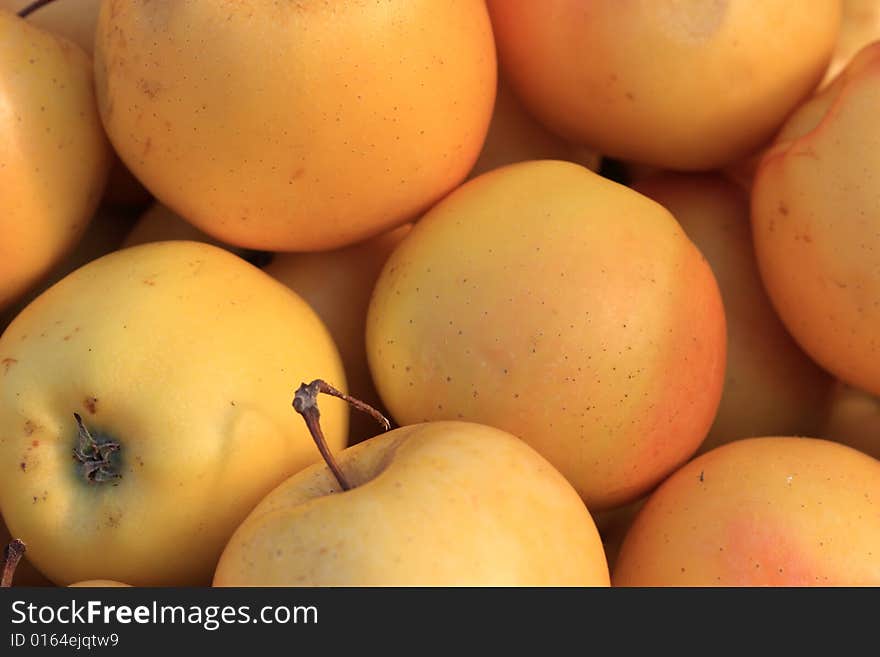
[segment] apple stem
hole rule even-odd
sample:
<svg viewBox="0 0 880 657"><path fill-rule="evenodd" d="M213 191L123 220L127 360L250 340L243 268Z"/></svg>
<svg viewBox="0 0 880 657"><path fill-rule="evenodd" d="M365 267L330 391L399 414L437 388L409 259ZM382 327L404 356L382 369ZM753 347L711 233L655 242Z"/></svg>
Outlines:
<svg viewBox="0 0 880 657"><path fill-rule="evenodd" d="M23 541L19 539L13 539L4 549L4 561L2 571L2 575L0 575L0 588L8 588L12 586L13 577L16 569L21 559L24 555L26 551L26 547Z"/></svg>
<svg viewBox="0 0 880 657"><path fill-rule="evenodd" d="M18 13L18 17L25 18L40 8L53 2L55 0L36 0L30 4L22 9Z"/></svg>
<svg viewBox="0 0 880 657"><path fill-rule="evenodd" d="M381 424L385 431L389 430L391 425L389 420L376 409L362 401L345 394L319 378L308 384L302 383L296 392L293 401L293 407L303 418L325 462L330 469L343 491L349 491L352 487L346 479L333 455L330 451L320 425L320 414L317 404L317 397L321 393L336 397L345 401L357 410L369 414Z"/></svg>

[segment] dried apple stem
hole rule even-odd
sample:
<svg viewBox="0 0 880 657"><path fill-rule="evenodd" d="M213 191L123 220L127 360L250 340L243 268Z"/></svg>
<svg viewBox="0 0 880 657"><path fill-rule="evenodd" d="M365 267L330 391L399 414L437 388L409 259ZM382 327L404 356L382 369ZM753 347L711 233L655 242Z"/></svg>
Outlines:
<svg viewBox="0 0 880 657"><path fill-rule="evenodd" d="M74 450L74 457L81 465L81 472L88 483L100 483L118 480L121 476L114 467L113 454L119 451L121 447L118 442L111 440L96 441L85 425L80 415L75 412L74 416L78 430L78 442Z"/></svg>
<svg viewBox="0 0 880 657"><path fill-rule="evenodd" d="M30 4L22 9L18 13L18 17L25 18L40 8L53 2L55 0L36 0Z"/></svg>
<svg viewBox="0 0 880 657"><path fill-rule="evenodd" d="M4 549L4 561L2 571L0 575L0 588L6 588L11 587L15 571L26 550L25 543L18 539L13 539Z"/></svg>
<svg viewBox="0 0 880 657"><path fill-rule="evenodd" d="M317 379L308 384L302 383L295 393L293 407L303 418L325 462L344 491L350 490L352 486L345 477L333 455L330 451L320 425L320 414L317 404L317 397L321 393L336 397L345 401L357 410L369 414L381 424L386 431L391 428L390 421L376 409L362 401L345 394L338 390L321 379Z"/></svg>

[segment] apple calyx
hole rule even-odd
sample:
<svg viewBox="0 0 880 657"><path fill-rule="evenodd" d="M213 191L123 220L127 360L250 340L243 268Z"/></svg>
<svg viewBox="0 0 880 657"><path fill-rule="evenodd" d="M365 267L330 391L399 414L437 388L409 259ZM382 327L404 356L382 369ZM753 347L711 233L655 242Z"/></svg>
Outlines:
<svg viewBox="0 0 880 657"><path fill-rule="evenodd" d="M321 379L317 379L308 384L302 383L295 393L292 406L302 416L325 462L330 469L343 491L349 491L352 487L343 474L339 465L330 451L320 425L320 414L317 404L317 397L321 393L336 397L345 401L357 410L369 414L380 423L385 431L389 430L391 426L390 421L376 409L362 401L343 393Z"/></svg>
<svg viewBox="0 0 880 657"><path fill-rule="evenodd" d="M40 8L53 2L55 0L36 0L25 7L18 12L18 16L21 18L25 18Z"/></svg>
<svg viewBox="0 0 880 657"><path fill-rule="evenodd" d="M11 587L15 571L19 563L26 551L26 546L24 542L19 539L14 539L4 547L4 557L2 571L0 575L0 588L7 588Z"/></svg>
<svg viewBox="0 0 880 657"><path fill-rule="evenodd" d="M117 472L112 459L114 453L120 451L120 443L109 439L98 442L91 434L78 413L73 413L78 427L78 439L77 444L73 451L74 457L80 464L80 472L88 483L103 483L121 478L121 474Z"/></svg>

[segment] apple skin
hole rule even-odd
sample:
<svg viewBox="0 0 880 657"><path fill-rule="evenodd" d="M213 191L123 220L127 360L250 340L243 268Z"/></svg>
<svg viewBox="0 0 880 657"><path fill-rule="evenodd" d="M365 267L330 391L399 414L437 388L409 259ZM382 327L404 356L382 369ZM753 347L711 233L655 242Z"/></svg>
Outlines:
<svg viewBox="0 0 880 657"><path fill-rule="evenodd" d="M503 78L499 76L498 80L493 114L482 150L467 179L474 178L481 174L505 165L531 160L556 159L576 162L596 172L600 168L601 156L594 150L569 142L549 131L526 111Z"/></svg>
<svg viewBox="0 0 880 657"><path fill-rule="evenodd" d="M728 354L723 394L713 425L700 448L701 453L733 440L763 435L819 435L829 409L833 379L803 352L781 323L764 289L755 258L749 223L749 194L742 187L718 174L676 174L666 173L638 182L633 188L660 203L672 213L709 262L720 288L727 322Z"/></svg>
<svg viewBox="0 0 880 657"><path fill-rule="evenodd" d="M809 12L792 0L762 0L758 2L711 2L704 0L651 1L589 0L488 0L502 73L531 113L555 133L593 147L606 156L677 170L713 170L749 154L771 138L788 113L817 87L828 64L840 21L840 0L811 0Z"/></svg>
<svg viewBox="0 0 880 657"><path fill-rule="evenodd" d="M407 224L396 229L350 246L323 252L277 254L264 269L266 273L293 290L309 304L324 322L340 352L348 383L349 394L384 412L381 400L373 382L367 359L365 342L366 320L370 299L377 279L388 257L412 228ZM376 421L364 413L353 413L350 418L348 445L354 444L374 436L377 431Z"/></svg>
<svg viewBox="0 0 880 657"><path fill-rule="evenodd" d="M339 465L355 488L342 493L326 465L317 464L288 479L261 501L235 533L221 556L214 579L214 586L607 586L610 578L596 525L575 491L553 467L525 443L505 432L475 423L436 422L398 428L340 452Z"/></svg>
<svg viewBox="0 0 880 657"><path fill-rule="evenodd" d="M840 27L830 63L819 88L823 88L832 82L851 61L860 50L875 41L880 40L880 3L876 0L842 0L842 10ZM725 173L730 177L749 189L761 160L762 152L758 152L726 168Z"/></svg>
<svg viewBox="0 0 880 657"><path fill-rule="evenodd" d="M54 583L65 584L90 579L111 579L138 585L203 585L210 582L218 557L232 532L260 499L290 475L320 459L309 434L290 406L294 387L302 381L324 376L345 391L343 365L326 327L302 299L263 272L223 249L197 242L171 241L125 248L93 261L56 283L24 309L0 337L0 509L11 533L28 544L27 558ZM78 441L74 412L82 413L86 427L119 441L118 481L89 481L72 455ZM330 399L321 410L328 444L335 450L346 444L348 410L342 400Z"/></svg>
<svg viewBox="0 0 880 657"><path fill-rule="evenodd" d="M96 106L91 60L77 45L32 25L9 12L0 10L0 82L2 89L0 108L0 257L0 311L19 299L68 254L82 236L98 205L105 186L112 152L103 130Z"/></svg>
<svg viewBox="0 0 880 657"><path fill-rule="evenodd" d="M217 239L239 247L272 251L313 251L340 247L372 237L414 219L462 182L475 161L486 134L494 97L497 67L490 21L484 0L386 0L382 2L308 3L251 0L247 2L115 0L101 4L95 43L95 74L98 103L107 132L122 160L156 198Z"/></svg>
<svg viewBox="0 0 880 657"><path fill-rule="evenodd" d="M880 4L875 0L843 0L840 30L823 84L831 82L850 62L859 51L871 43L880 39Z"/></svg>
<svg viewBox="0 0 880 657"><path fill-rule="evenodd" d="M161 241L178 240L199 241L230 250L232 249L203 232L170 209L159 202L155 202L140 215L137 221L125 238L122 247L127 247Z"/></svg>
<svg viewBox="0 0 880 657"><path fill-rule="evenodd" d="M119 248L126 234L131 228L136 218L133 214L121 208L102 206L94 214L85 231L71 251L22 296L14 303L0 312L0 334L27 305L51 286L80 267Z"/></svg>
<svg viewBox="0 0 880 657"><path fill-rule="evenodd" d="M625 504L645 494L695 453L711 426L722 391L726 349L724 313L720 293L708 264L669 212L652 200L572 163L557 161L516 163L487 173L461 186L422 218L389 258L374 290L367 321L367 355L377 389L394 419L402 425L435 420L465 420L502 428L527 441L568 478L593 512Z"/></svg>
<svg viewBox="0 0 880 657"><path fill-rule="evenodd" d="M101 0L57 0L42 7L28 16L26 21L35 26L68 39L78 46L91 57L93 52L95 37L95 32ZM149 193L129 171L114 153L104 192L103 201L107 205L126 208L146 205L151 198ZM17 12L31 4L32 0L0 0L0 10L4 9Z"/></svg>
<svg viewBox="0 0 880 657"><path fill-rule="evenodd" d="M131 587L131 585L113 580L86 580L69 585L69 588L118 588Z"/></svg>
<svg viewBox="0 0 880 657"><path fill-rule="evenodd" d="M55 1L33 12L26 20L30 23L45 30L62 36L77 44L85 52L91 56L93 49L95 32L101 0L55 0ZM31 4L34 0L0 0L0 8L15 12L19 11Z"/></svg>
<svg viewBox="0 0 880 657"><path fill-rule="evenodd" d="M612 579L614 586L880 586L880 462L854 449L825 440L791 437L767 437L735 441L697 457L666 480L648 499L633 522L619 551Z"/></svg>
<svg viewBox="0 0 880 657"><path fill-rule="evenodd" d="M880 42L862 50L836 81L795 112L783 128L775 144L764 156L754 182L751 201L754 244L763 282L782 321L799 344L816 362L846 383L880 396L880 270L876 264L880 246L880 232L875 228L880 219L880 124L877 120L877 109L880 105Z"/></svg>

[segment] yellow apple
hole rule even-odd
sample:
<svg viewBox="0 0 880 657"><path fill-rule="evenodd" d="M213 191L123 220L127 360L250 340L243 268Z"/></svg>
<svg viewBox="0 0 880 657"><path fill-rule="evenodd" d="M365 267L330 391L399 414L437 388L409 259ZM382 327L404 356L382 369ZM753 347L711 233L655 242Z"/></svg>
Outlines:
<svg viewBox="0 0 880 657"><path fill-rule="evenodd" d="M290 409L290 392L301 380L325 375L345 385L341 359L324 324L301 298L263 272L223 249L200 243L175 240L123 249L86 264L47 290L20 313L0 338L0 509L11 533L26 542L32 564L58 585L92 579L111 579L138 585L208 584L222 548L235 528L262 497L290 475L319 459L311 438ZM348 412L341 401L330 400L323 410L327 441L334 449L344 447Z"/></svg>
<svg viewBox="0 0 880 657"><path fill-rule="evenodd" d="M78 241L98 205L105 185L111 154L96 108L91 60L77 45L32 25L9 12L0 10L0 191L0 309L7 306L36 284Z"/></svg>
<svg viewBox="0 0 880 657"><path fill-rule="evenodd" d="M627 533L617 557L612 579L614 586L880 586L880 461L847 447L826 440L792 437L763 437L732 442L701 455L676 472L649 496Z"/></svg>
<svg viewBox="0 0 880 657"><path fill-rule="evenodd" d="M119 155L156 198L217 239L241 247L273 251L325 250L355 243L410 221L458 185L472 167L485 137L495 92L496 62L491 26L484 0L386 0L382 2L306 3L253 0L237 2L158 0L116 0L102 4L96 35L95 66L99 106L108 133Z"/></svg>
<svg viewBox="0 0 880 657"><path fill-rule="evenodd" d="M763 157L752 188L752 220L755 248L762 278L770 298L789 332L816 362L844 382L880 396L880 270L877 259L880 252L880 193L880 124L877 120L877 109L880 105L880 42L863 49L833 83L791 115L774 145Z"/></svg>
<svg viewBox="0 0 880 657"><path fill-rule="evenodd" d="M818 85L828 64L840 24L841 0L810 0L808 4L783 0L744 2L697 0L488 0L502 72L526 107L550 129L572 140L592 146L607 156L678 170L712 170L750 154L770 138L791 111Z"/></svg>
<svg viewBox="0 0 880 657"><path fill-rule="evenodd" d="M55 0L28 15L26 20L33 25L70 40L91 56L94 47L95 31L101 0ZM114 206L125 207L145 205L150 199L149 193L127 169L114 152L103 198L104 202ZM32 0L0 0L0 10L5 9L17 12L31 4Z"/></svg>
<svg viewBox="0 0 880 657"><path fill-rule="evenodd" d="M367 355L377 389L393 417L402 425L433 420L467 420L501 428L530 443L570 480L593 512L625 504L643 495L693 455L709 430L721 396L726 350L724 314L717 283L704 258L668 211L652 200L571 162L537 161L510 165L486 173L462 185L420 219L387 261L372 296L367 323Z"/></svg>
<svg viewBox="0 0 880 657"><path fill-rule="evenodd" d="M400 428L351 447L339 454L339 466L355 487L343 493L328 467L320 463L290 478L261 501L231 538L219 562L214 579L214 586L608 586L608 569L595 523L575 491L548 462L516 437L493 428L472 423L436 422Z"/></svg>

